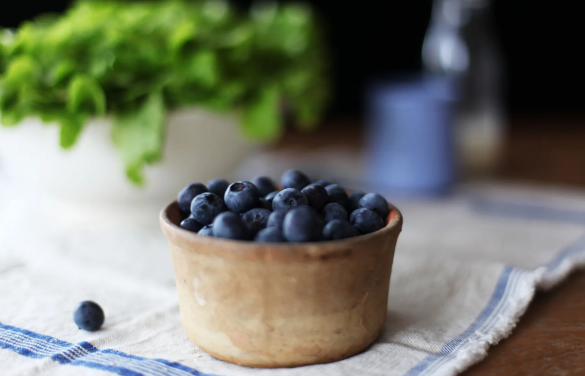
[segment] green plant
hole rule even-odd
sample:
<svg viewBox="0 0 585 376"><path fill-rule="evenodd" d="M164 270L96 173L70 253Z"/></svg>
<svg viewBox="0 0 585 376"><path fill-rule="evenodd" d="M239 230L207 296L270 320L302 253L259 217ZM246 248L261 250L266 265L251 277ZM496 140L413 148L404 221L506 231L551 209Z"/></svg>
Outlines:
<svg viewBox="0 0 585 376"><path fill-rule="evenodd" d="M279 5L274 4L252 7L249 13L242 13L223 1L193 2L189 1L139 2L79 1L63 16L45 16L22 25L15 33L0 29L0 121L6 126L17 125L25 116L36 116L47 122L57 122L60 126L60 145L65 148L73 146L89 117L110 115L113 120L112 140L121 152L126 164L126 174L135 183L143 183L142 166L161 160L166 115L169 109L193 105L220 112L236 113L240 116L243 133L254 140L268 141L277 138L282 133L281 105L286 102L295 115L297 125L303 129L311 129L318 120L327 99L328 89L322 39L310 8L296 4Z"/></svg>

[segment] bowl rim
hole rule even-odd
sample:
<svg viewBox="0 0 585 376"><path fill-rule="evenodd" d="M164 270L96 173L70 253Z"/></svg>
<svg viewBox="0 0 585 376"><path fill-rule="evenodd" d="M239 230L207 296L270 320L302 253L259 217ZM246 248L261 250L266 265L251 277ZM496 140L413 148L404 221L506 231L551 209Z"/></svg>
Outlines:
<svg viewBox="0 0 585 376"><path fill-rule="evenodd" d="M164 234L170 242L175 239L180 239L191 245L197 244L201 246L196 250L190 247L189 251L201 253L217 253L213 248L221 248L221 253L259 253L289 255L322 256L326 254L354 249L359 247L361 243L368 243L372 241L381 241L398 236L402 229L403 217L400 211L394 205L389 205L390 212L386 220L386 226L378 231L368 234L346 239L330 241L295 243L262 243L204 236L184 229L170 219L169 212L173 210L179 211L176 199L160 211L160 223Z"/></svg>

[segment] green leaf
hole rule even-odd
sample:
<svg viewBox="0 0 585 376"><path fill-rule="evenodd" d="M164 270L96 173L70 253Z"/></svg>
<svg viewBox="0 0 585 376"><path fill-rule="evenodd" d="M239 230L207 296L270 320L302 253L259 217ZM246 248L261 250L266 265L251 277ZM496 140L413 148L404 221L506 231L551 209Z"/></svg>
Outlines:
<svg viewBox="0 0 585 376"><path fill-rule="evenodd" d="M0 84L0 115L4 111L9 111L14 109L19 104L18 91L14 90L4 90Z"/></svg>
<svg viewBox="0 0 585 376"><path fill-rule="evenodd" d="M4 56L7 54L6 53L5 51L6 49L0 42L0 75L5 69L5 60L8 58ZM0 30L0 35L2 32L2 30Z"/></svg>
<svg viewBox="0 0 585 376"><path fill-rule="evenodd" d="M296 128L305 131L310 131L315 129L319 125L318 121L321 115L320 108L316 108L310 104L304 103L296 106L296 121L297 119Z"/></svg>
<svg viewBox="0 0 585 376"><path fill-rule="evenodd" d="M2 78L2 82L1 83L5 90L16 90L21 85L29 81L34 78L36 71L36 65L33 59L28 56L19 56L10 62L6 71Z"/></svg>
<svg viewBox="0 0 585 376"><path fill-rule="evenodd" d="M209 20L213 22L221 22L227 19L229 15L229 7L227 1L223 0L205 0L203 8L203 15Z"/></svg>
<svg viewBox="0 0 585 376"><path fill-rule="evenodd" d="M52 84L55 85L59 83L73 73L75 69L75 65L72 61L68 60L64 60L59 62L51 72L49 79Z"/></svg>
<svg viewBox="0 0 585 376"><path fill-rule="evenodd" d="M26 115L26 113L19 108L15 108L13 109L0 111L0 123L4 126L9 127L17 125L23 120Z"/></svg>
<svg viewBox="0 0 585 376"><path fill-rule="evenodd" d="M297 69L290 72L287 77L283 81L283 95L291 106L296 120L295 124L297 128L306 131L312 130L318 125L328 99L328 89L327 80L321 76L317 76L312 72Z"/></svg>
<svg viewBox="0 0 585 376"><path fill-rule="evenodd" d="M130 181L131 181L138 186L141 186L145 184L143 173L143 164L141 163L135 163L137 164L127 165L126 170L126 175Z"/></svg>
<svg viewBox="0 0 585 376"><path fill-rule="evenodd" d="M106 110L106 97L99 83L89 76L78 74L71 81L68 88L68 93L67 110L73 113L78 111L83 104L90 104L97 115L104 115Z"/></svg>
<svg viewBox="0 0 585 376"><path fill-rule="evenodd" d="M243 130L244 134L249 138L264 141L271 141L277 139L281 134L283 130L282 119L280 112L280 95L277 86L269 86L263 90L256 99L244 107L242 116Z"/></svg>
<svg viewBox="0 0 585 376"><path fill-rule="evenodd" d="M147 99L137 111L132 112L116 116L112 133L112 137L115 144L121 152L126 165L126 173L129 179L137 185L141 185L145 182L142 171L145 164L150 164L160 160L162 156L161 152L163 145L165 117L165 108L163 98L161 92L156 92L149 95Z"/></svg>
<svg viewBox="0 0 585 376"><path fill-rule="evenodd" d="M194 80L206 87L214 86L219 80L219 74L218 65L215 52L209 51L200 51L195 54L190 61L187 62L188 66L187 74Z"/></svg>
<svg viewBox="0 0 585 376"><path fill-rule="evenodd" d="M59 122L63 115L62 114L63 111L53 110L48 110L46 111L42 111L38 114L42 122L45 123Z"/></svg>
<svg viewBox="0 0 585 376"><path fill-rule="evenodd" d="M64 112L59 116L55 119L59 122L60 128L60 146L66 149L70 148L74 145L78 138L87 120L87 116L83 114L73 114Z"/></svg>
<svg viewBox="0 0 585 376"><path fill-rule="evenodd" d="M195 36L196 32L196 28L195 23L191 21L192 22L184 22L173 31L169 39L169 48L173 53L177 53L183 46L186 43Z"/></svg>
<svg viewBox="0 0 585 376"><path fill-rule="evenodd" d="M76 114L70 113L64 110L51 109L51 110L40 111L39 116L44 123L58 123L60 130L60 146L65 149L71 148L76 142L80 134L88 119L88 116L84 114Z"/></svg>

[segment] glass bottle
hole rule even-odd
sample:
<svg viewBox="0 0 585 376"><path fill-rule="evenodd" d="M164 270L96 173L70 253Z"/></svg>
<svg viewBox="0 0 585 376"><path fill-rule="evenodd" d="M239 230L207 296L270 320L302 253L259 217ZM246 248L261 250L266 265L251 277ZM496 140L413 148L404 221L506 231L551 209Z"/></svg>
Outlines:
<svg viewBox="0 0 585 376"><path fill-rule="evenodd" d="M500 161L505 130L501 87L503 71L501 62L500 51L496 42L492 26L491 6L489 0L435 0L433 4L432 18L423 43L422 55L423 65L426 71L435 74L447 74L455 77L459 88L459 95L455 125L455 143L461 170L465 176L489 175L496 170Z"/></svg>

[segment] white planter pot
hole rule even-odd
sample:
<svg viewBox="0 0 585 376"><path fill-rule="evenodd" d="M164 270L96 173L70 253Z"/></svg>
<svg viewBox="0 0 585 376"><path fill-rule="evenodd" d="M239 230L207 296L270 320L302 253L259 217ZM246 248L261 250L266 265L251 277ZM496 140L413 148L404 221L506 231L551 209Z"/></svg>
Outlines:
<svg viewBox="0 0 585 376"><path fill-rule="evenodd" d="M200 110L182 110L170 114L168 119L163 162L145 168L146 183L145 187L136 187L125 177L123 160L111 141L111 122L107 119L96 119L88 123L75 146L70 151L59 148L59 129L57 125L43 123L37 119L27 119L16 127L0 129L0 171L10 181L28 186L39 192L73 201L90 204L147 204L161 205L174 199L181 188L193 181L205 182L210 179L221 177L227 178L243 159L259 147L244 139L234 118L215 114Z"/></svg>

